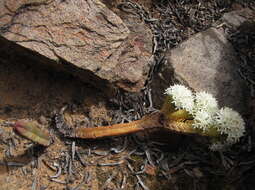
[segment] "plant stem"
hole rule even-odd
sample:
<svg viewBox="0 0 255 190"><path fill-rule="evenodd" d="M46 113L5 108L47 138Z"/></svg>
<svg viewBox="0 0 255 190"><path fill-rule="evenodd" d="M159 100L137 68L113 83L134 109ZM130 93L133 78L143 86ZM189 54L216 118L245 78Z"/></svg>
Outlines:
<svg viewBox="0 0 255 190"><path fill-rule="evenodd" d="M182 109L176 110L174 104L170 102L172 102L173 101L171 97L170 96L166 96L164 103L161 109L161 111L165 116L167 119L172 120L176 120L174 121L181 120L192 119L192 117L186 110Z"/></svg>
<svg viewBox="0 0 255 190"><path fill-rule="evenodd" d="M75 137L77 138L90 139L94 139L98 138L116 136L125 135L142 131L154 129L159 130L163 128L164 128L174 133L191 134L196 134L200 132L198 130L191 127L192 123L192 121L186 121L186 122L167 120L169 119L165 118L164 114L160 112L157 112L152 114L144 116L142 119L135 121L127 123L115 124L116 125L97 127L83 128L79 128L75 129Z"/></svg>
<svg viewBox="0 0 255 190"><path fill-rule="evenodd" d="M135 133L141 131L158 128L162 127L162 123L160 122L163 115L159 112L157 112L143 117L142 119L135 121L127 123L115 124L116 125L98 127L84 128L79 128L75 129L75 137L79 138L92 139L104 137L118 136L122 135L126 135L131 133Z"/></svg>

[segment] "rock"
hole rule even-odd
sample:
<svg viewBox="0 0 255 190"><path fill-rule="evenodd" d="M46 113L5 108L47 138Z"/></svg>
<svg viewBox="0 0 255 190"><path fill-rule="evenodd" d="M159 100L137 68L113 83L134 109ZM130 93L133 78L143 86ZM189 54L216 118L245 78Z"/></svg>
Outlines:
<svg viewBox="0 0 255 190"><path fill-rule="evenodd" d="M170 85L176 83L181 83L190 87L196 91L206 91L213 94L219 102L220 106L228 106L243 113L247 111L246 107L247 95L248 91L246 85L239 75L238 72L238 67L240 63L232 46L227 39L227 35L224 31L224 25L219 25L219 22L214 25L219 27L213 27L203 32L198 33L182 43L178 47L167 52L166 55L167 62L162 65L159 73L154 78L152 85L153 100L155 107L160 108L164 100L163 92ZM240 12L235 11L227 14L236 14L241 12L245 12L245 10L241 10ZM244 21L243 21L233 27L239 27ZM239 16L234 16L230 18L236 18ZM223 16L224 19L228 18ZM232 21L227 22L231 23Z"/></svg>
<svg viewBox="0 0 255 190"><path fill-rule="evenodd" d="M138 91L142 88L146 78L148 70L148 62L150 55L150 50L144 48L144 33L140 33L136 36L131 32L119 17L98 0L90 0L86 1L80 0L74 0L66 1L58 0L54 1L50 0L4 0L0 2L0 35L6 39L32 51L31 53L43 55L49 59L54 64L59 66L63 63L70 64L79 72L71 71L86 82L91 82L90 78L84 76L84 72L80 72L80 70L88 71L89 73L109 82L130 91ZM33 65L40 61L36 59ZM14 46L8 47L12 49Z"/></svg>
<svg viewBox="0 0 255 190"><path fill-rule="evenodd" d="M224 14L221 19L217 22L216 22L217 24L221 23L225 23L228 26L236 28L238 27L249 19L254 18L255 14L255 12L248 8L243 9L230 12Z"/></svg>
<svg viewBox="0 0 255 190"><path fill-rule="evenodd" d="M150 55L151 57L152 43L152 35L151 30L142 23L140 18L136 17L132 14L121 11L118 7L118 5L122 2L118 0L107 1L109 0L103 0L103 1L107 6L110 9L121 18L130 31L130 33L127 39L127 40L130 45L131 43L134 48L128 49L130 48L127 49L128 53L126 54L130 54L130 56L136 52L140 59L140 62L136 63L137 65L138 70L135 72L139 72L143 69L144 75L142 84L144 84L144 81L147 77L147 73L149 70L148 64L149 60ZM152 6L152 2L147 0L143 1L139 1L143 6L148 7ZM129 78L135 77L133 76L129 76ZM126 60L121 60L121 62L125 61ZM126 75L125 71L123 74ZM136 73L133 75L137 75ZM121 84L118 86L122 86Z"/></svg>
<svg viewBox="0 0 255 190"><path fill-rule="evenodd" d="M116 13L117 12L118 12L117 8L119 4L123 3L123 0L110 0L112 1L106 0L101 0L104 4ZM140 5L145 9L148 11L152 9L154 5L153 1L155 0L133 0L132 2L136 3ZM117 14L120 16L118 13ZM157 2L156 0L155 2Z"/></svg>
<svg viewBox="0 0 255 190"><path fill-rule="evenodd" d="M232 46L228 41L224 32L221 28L211 28L206 31L196 34L188 40L184 42L177 48L170 51L167 57L169 63L169 67L173 68L176 79L186 84L196 91L206 91L213 94L219 102L219 106L228 106L239 111L244 111L245 107L245 89L245 85L238 73L238 63L239 63Z"/></svg>

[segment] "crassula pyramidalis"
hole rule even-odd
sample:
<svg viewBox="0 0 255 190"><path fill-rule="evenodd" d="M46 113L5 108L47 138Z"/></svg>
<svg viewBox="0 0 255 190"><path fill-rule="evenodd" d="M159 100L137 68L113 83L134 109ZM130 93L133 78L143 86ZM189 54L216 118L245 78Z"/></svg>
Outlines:
<svg viewBox="0 0 255 190"><path fill-rule="evenodd" d="M165 104L173 105L172 106L171 112L163 111L169 118L174 120L176 118L170 116L176 112L180 112L182 109L188 112L179 116L179 118L186 119L188 114L193 122L189 127L196 129L198 134L205 135L212 137L212 144L210 147L211 150L217 150L221 149L238 142L240 138L244 135L245 131L245 123L243 119L239 113L230 108L226 107L219 109L217 101L212 95L206 92L201 92L193 93L187 88L181 85L174 85L165 90L165 94L169 96L166 100Z"/></svg>
<svg viewBox="0 0 255 190"><path fill-rule="evenodd" d="M65 127L67 132L66 136L77 138L91 139L114 136L124 135L141 131L154 129L153 130L167 129L169 132L187 134L194 134L204 136L209 136L212 142L209 148L212 150L220 150L239 141L239 139L245 134L245 124L243 119L239 113L227 107L219 108L217 101L210 93L204 92L198 92L194 93L186 87L182 85L173 85L166 89L165 93L166 97L164 103L159 111L146 115L139 120L126 123L115 124L110 126L106 126L85 128L73 128L66 125L55 125L63 132Z"/></svg>

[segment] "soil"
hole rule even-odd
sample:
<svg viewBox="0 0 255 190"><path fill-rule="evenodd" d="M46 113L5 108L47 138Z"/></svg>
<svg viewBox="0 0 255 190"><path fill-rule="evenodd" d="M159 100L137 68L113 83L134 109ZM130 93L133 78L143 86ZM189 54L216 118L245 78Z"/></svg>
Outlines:
<svg viewBox="0 0 255 190"><path fill-rule="evenodd" d="M150 189L166 190L209 189L254 189L254 160L253 151L246 152L246 141L234 147L232 152L226 154L209 152L205 147L200 145L202 139L178 136L174 146L163 145L147 139L146 135L142 134L96 140L69 139L61 136L52 124L52 116L67 104L69 108L65 115L66 121L73 126L98 126L111 124L116 122L116 117L119 107L110 100L107 89L98 89L82 81L68 73L39 65L28 64L24 61L12 59L12 61L0 60L0 118L0 190L23 190L27 189L40 190L78 189L82 190L113 189L147 189L137 182L138 178L131 170L129 165L136 171L143 171L139 175L143 183ZM11 125L7 125L5 121L14 122L19 119L29 119L37 121L41 127L50 132L53 142L48 148L33 143L14 132ZM157 18L164 17L155 7L166 5L167 1L138 1ZM159 163L155 162L155 167L152 163L146 164L146 168L142 168L146 159L148 162L148 150L157 154L152 157L154 161L159 159L159 155L163 152L164 157ZM180 34L182 41L197 31L190 28ZM114 153L111 148L121 149L124 145L127 140L127 147L122 153ZM230 11L240 4L226 4L226 10ZM117 2L113 1L106 6L112 7ZM116 163L111 166L103 166L110 163ZM55 176L58 172L61 167L60 176ZM166 161L169 168L164 168ZM135 154L131 154L133 150L137 150ZM174 135L171 139L177 138Z"/></svg>
<svg viewBox="0 0 255 190"><path fill-rule="evenodd" d="M54 128L51 124L52 116L57 112L65 105L69 105L70 109L64 116L69 125L74 126L97 126L108 125L112 123L112 114L116 109L109 100L107 94L102 91L82 82L70 74L39 65L32 66L21 61L17 62L9 62L1 61L0 70L3 71L0 76L0 130L0 177L0 190L35 189L49 189L53 190L64 189L71 189L76 187L82 182L80 189L100 189L112 173L116 174L113 179L120 184L123 179L123 175L127 177L127 183L124 189L133 189L136 180L125 164L113 167L101 167L97 166L97 162L110 163L126 155L136 147L134 144L130 143L127 149L123 153L117 154L110 154L106 157L99 154L106 154L111 147L117 147L123 144L124 137L119 137L93 141L70 139L62 137ZM20 119L26 119L37 121L43 129L50 131L53 140L53 144L46 148L35 144L16 133L13 129L11 125L5 125L4 122L14 122ZM57 168L53 165L57 163L63 168L71 154L71 146L74 141L76 144L76 148L80 153L83 160L89 165L84 167L76 155L72 162L74 174L67 171L62 171L56 182L52 181L50 176L54 176L57 172ZM138 156L136 158L137 171L143 162L143 158ZM115 183L111 182L104 186L110 189L118 189ZM148 183L151 187L158 183L155 178ZM85 184L83 181L84 176L89 175L90 179ZM85 154L91 149L92 154L88 156ZM7 163L13 164L16 166L8 166ZM92 153L94 149L97 153Z"/></svg>
<svg viewBox="0 0 255 190"><path fill-rule="evenodd" d="M96 125L101 125L105 122L111 122L105 106L106 100L100 92L94 88L85 84L68 74L45 69L38 66L34 67L18 62L13 63L1 62L0 66L0 70L3 71L0 76L0 121L6 120L13 121L20 119L31 119L41 122L46 129L51 130L49 123L52 117L52 113L67 104L79 105L73 113L69 115L69 118L77 122L82 120L86 120L86 117L90 117ZM1 180L0 184L3 184L0 189L24 189L31 188L31 184L34 179L38 179L37 185L42 187L46 185L49 189L59 189L61 185L52 183L48 180L48 176L55 174L43 162L39 164L42 165L36 169L30 166L31 159L35 159L32 152L24 155L21 160L15 160L15 162L23 162L27 165L25 168L30 171L23 173L21 168L7 168L1 164ZM32 143L12 132L12 128L8 127L1 127L1 160L10 160L6 156L6 151L8 147L8 142L15 141L15 146L9 156L14 157L24 154L24 152ZM54 144L45 150L40 157L36 158L41 160L46 159L45 162L49 162L49 166L55 161L61 158L61 154L68 150L63 141L56 137L54 137ZM36 151L40 148L36 146L29 151ZM81 177L77 174L77 178Z"/></svg>

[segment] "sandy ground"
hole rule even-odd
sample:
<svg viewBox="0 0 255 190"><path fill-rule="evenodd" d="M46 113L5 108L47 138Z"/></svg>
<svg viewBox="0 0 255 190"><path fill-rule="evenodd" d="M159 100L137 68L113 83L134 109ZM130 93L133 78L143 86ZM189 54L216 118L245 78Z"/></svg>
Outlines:
<svg viewBox="0 0 255 190"><path fill-rule="evenodd" d="M72 109L65 114L65 119L70 125L77 126L83 126L94 125L92 126L106 125L111 123L111 108L107 105L108 101L104 93L84 83L68 74L42 68L38 65L35 67L22 63L14 62L1 62L0 66L0 70L3 71L0 76L0 137L0 190L35 189L49 189L53 190L73 188L82 183L81 189L91 189L95 190L103 186L107 189L117 189L125 179L124 189L134 189L136 182L135 177L130 172L125 161L117 166L111 167L96 166L98 162L107 163L116 162L133 150L134 146L129 144L128 148L120 154L111 154L104 156L109 151L110 147L116 147L121 146L124 142L124 137L94 141L79 140L75 140L76 145L75 149L80 152L82 158L89 165L83 167L76 154L72 162L72 168L73 172L67 171L62 171L60 176L56 180L57 182L52 181L50 177L56 175L58 168L53 166L58 163L64 168L63 164L68 164L70 159L73 140L71 139L62 138L51 125L51 120L54 111L58 111L66 104L71 105ZM54 143L46 149L34 144L15 133L11 125L3 125L4 121L12 122L19 119L30 119L36 121L46 130L50 131ZM155 168L148 168L149 173L145 179L147 185L152 187L158 184L155 174ZM143 163L143 157L139 156L133 157L137 162L134 167L139 170L139 164ZM106 183L107 179L113 175L113 182ZM89 174L89 179L84 183L84 178ZM86 155L90 148L92 151L91 155ZM7 166L7 164L14 164L14 166ZM68 182L68 185L60 184ZM165 179L164 183L168 183Z"/></svg>

